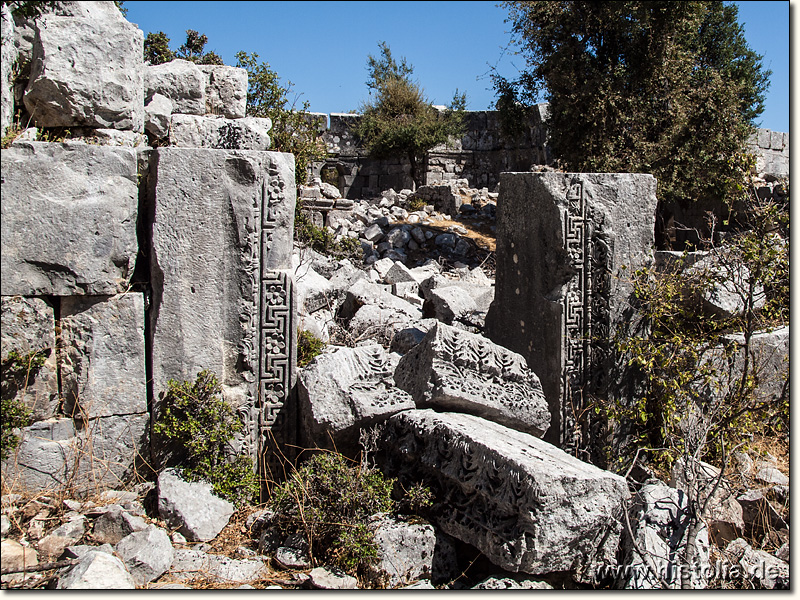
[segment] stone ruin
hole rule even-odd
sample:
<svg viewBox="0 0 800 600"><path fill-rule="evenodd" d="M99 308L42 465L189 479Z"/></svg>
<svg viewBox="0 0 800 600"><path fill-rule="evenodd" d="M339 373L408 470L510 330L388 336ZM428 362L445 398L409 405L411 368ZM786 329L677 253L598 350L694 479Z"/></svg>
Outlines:
<svg viewBox="0 0 800 600"><path fill-rule="evenodd" d="M253 457L260 474L274 479L280 471L276 456L292 459L295 448L334 448L354 457L365 446L401 481L426 480L440 493L436 526L448 535L474 546L502 570L536 576L569 572L577 582L597 583L601 567L642 562L625 544L624 513L635 514L634 539L668 553L686 541L673 518L654 534L643 515L664 499L686 504L677 490L656 485L643 491L632 509L626 479L600 468L592 450L598 430L586 411L592 396L622 394L610 371L610 342L617 328L631 317L629 274L654 262L656 182L651 175L529 172L529 164L549 162L540 121L517 155L508 155L490 113L472 114L466 142L432 153L427 168L429 186L418 194L444 210L465 212L466 194L497 202L497 272L493 285L478 267L453 280L435 262L409 269L405 264L408 245L448 247L443 256L462 256L457 241L380 225L392 204L367 208L345 196L378 189L403 174L403 165L371 165L347 136L346 118L330 121L328 163L340 173L339 189L300 186L322 226L356 212L376 221L349 232L369 235L368 275L347 262L326 263L324 277L292 259L296 191L293 155L269 151L269 120L245 118L246 72L230 67L205 67L179 60L153 67L142 62L142 32L104 2L63 3L37 21L14 21L3 6L3 91L10 90L11 63L32 63L3 102L3 129L22 106L36 123L2 152L2 355L35 353L45 361L25 384L10 391L32 409L35 423L23 429L21 446L3 466L4 484L43 490L69 488L84 495L130 483L169 462L151 429L170 381L192 380L201 369L213 370L245 427L233 450ZM361 335L376 326L388 331L388 344L369 339L352 347L331 347L300 371L296 364L297 327L323 313ZM788 350L788 328L758 343L777 357L769 367L779 373ZM78 57L114 51L109 60L119 71L96 71ZM65 141L37 141L37 137L64 126L72 130ZM508 167L500 179L500 193L465 189L470 180L489 187ZM112 79L121 91L112 97L102 92ZM415 216L394 205L390 214L405 219ZM707 553L708 533L704 528L699 551ZM633 578L632 588L653 585Z"/></svg>

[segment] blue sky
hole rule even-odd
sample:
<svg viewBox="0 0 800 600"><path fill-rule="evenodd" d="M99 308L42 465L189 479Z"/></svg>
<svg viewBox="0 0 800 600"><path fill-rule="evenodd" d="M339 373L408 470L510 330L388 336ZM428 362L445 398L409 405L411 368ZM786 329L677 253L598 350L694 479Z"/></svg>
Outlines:
<svg viewBox="0 0 800 600"><path fill-rule="evenodd" d="M494 2L475 1L421 2L246 2L126 1L127 18L146 33L164 31L171 39L174 50L185 40L185 30L194 29L209 36L206 50L214 50L228 64L235 64L235 51L257 52L284 80L292 81L301 101L308 100L311 111L329 113L355 111L368 98L366 61L369 54L378 55L378 42L387 41L395 57L405 57L414 68L413 76L421 85L430 101L447 105L456 89L467 93L467 108L475 111L493 107L494 96L488 74L491 66L496 66L501 74L512 78L525 61L503 50L509 45L508 25L504 23L507 13ZM738 2L740 19L751 48L764 56L764 65L773 71L765 109L759 126L778 131L789 131L789 1L749 1Z"/></svg>

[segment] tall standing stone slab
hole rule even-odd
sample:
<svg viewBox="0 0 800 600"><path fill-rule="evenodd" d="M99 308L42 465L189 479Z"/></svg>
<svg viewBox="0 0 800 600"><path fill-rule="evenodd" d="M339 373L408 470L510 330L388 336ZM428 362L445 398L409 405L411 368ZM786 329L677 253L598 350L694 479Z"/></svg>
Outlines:
<svg viewBox="0 0 800 600"><path fill-rule="evenodd" d="M127 290L133 272L138 250L136 228L138 212L137 165L135 149L131 148L89 145L77 142L52 143L40 142L17 142L2 151L1 223L2 239L2 279L0 289L2 295L113 295Z"/></svg>
<svg viewBox="0 0 800 600"><path fill-rule="evenodd" d="M0 78L0 137L4 137L7 129L12 123L13 119L14 98L13 89L13 67L18 57L18 49L15 43L15 28L14 21L9 5L3 4L0 8L0 39L1 43Z"/></svg>
<svg viewBox="0 0 800 600"><path fill-rule="evenodd" d="M486 335L497 343L521 354L539 377L551 411L551 427L545 439L573 452L583 445L593 425L577 422L591 393L606 393L609 383L610 344L616 325L629 319L632 272L653 262L656 179L647 174L503 173L497 219L497 263L495 299L486 318Z"/></svg>
<svg viewBox="0 0 800 600"><path fill-rule="evenodd" d="M237 409L246 426L239 450L257 458L273 434L295 432L295 407L288 402L294 379L295 349L295 313L290 271L295 199L293 155L272 152L163 148L154 151L150 168L149 197L152 225L152 243L150 258L153 305L150 311L150 332L152 347L154 412L158 415L161 398L170 379L193 381L200 370L208 369L215 372L222 386L223 396Z"/></svg>
<svg viewBox="0 0 800 600"><path fill-rule="evenodd" d="M25 106L36 124L47 127L63 127L82 126L131 130L142 133L144 127L143 32L135 25L124 19L119 11L104 10L93 3L85 3L92 8L88 16L61 16L53 14L44 15L37 20L31 67L31 75L24 97Z"/></svg>

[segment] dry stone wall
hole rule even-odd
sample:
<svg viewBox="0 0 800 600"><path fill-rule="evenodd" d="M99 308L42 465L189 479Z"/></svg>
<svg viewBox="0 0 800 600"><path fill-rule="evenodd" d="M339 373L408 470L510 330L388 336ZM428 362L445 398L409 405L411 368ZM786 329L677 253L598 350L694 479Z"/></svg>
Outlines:
<svg viewBox="0 0 800 600"><path fill-rule="evenodd" d="M223 397L231 403L246 426L233 451L250 454L263 472L268 466L267 450L294 441L296 414L291 402L295 359L295 314L291 260L295 199L294 156L269 151L271 120L245 118L246 70L222 66L200 66L181 60L157 66L143 64L143 32L125 20L112 2L60 2L33 20L14 20L3 5L3 94L16 60L30 58L32 66L16 83L19 96L3 95L3 128L10 126L8 115L20 113L35 125L2 152L2 355L5 366L15 356L36 361L35 367L4 384L3 394L29 406L35 422L21 431L21 445L3 465L4 482L22 489L72 488L81 494L124 484L145 473L144 465L160 467L159 439L151 439L152 420L159 416L169 380L192 381L201 369L213 370L222 384ZM36 141L44 128L68 127L71 133L62 142Z"/></svg>

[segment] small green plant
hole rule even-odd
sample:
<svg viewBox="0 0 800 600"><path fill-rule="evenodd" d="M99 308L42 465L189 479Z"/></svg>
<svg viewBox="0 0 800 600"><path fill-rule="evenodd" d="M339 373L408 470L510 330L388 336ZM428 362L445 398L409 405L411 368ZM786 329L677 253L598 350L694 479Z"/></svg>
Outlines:
<svg viewBox="0 0 800 600"><path fill-rule="evenodd" d="M38 370L43 366L50 350L34 351L22 354L15 350L11 350L2 362L2 382L0 387L2 400L2 442L0 446L0 459L5 460L18 445L20 440L13 430L30 425L31 420L31 412L17 394L21 390L25 390Z"/></svg>
<svg viewBox="0 0 800 600"><path fill-rule="evenodd" d="M274 490L268 506L277 513L274 522L279 534L286 536L299 533L303 535L309 546L309 554L315 564L333 564L350 573L355 573L378 556L373 531L368 526L369 518L376 513L389 512L395 506L391 496L394 480L387 478L378 470L352 462L338 453L320 452L311 457L306 463L294 471L286 481Z"/></svg>
<svg viewBox="0 0 800 600"><path fill-rule="evenodd" d="M154 426L154 432L170 440L183 454L183 474L191 481L203 480L212 484L215 493L240 506L253 501L259 492L258 480L250 456L240 455L231 460L228 449L230 440L243 429L243 424L236 416L230 404L220 397L221 387L215 375L206 369L198 373L195 383L168 381L168 391L164 394L162 414Z"/></svg>
<svg viewBox="0 0 800 600"><path fill-rule="evenodd" d="M318 338L311 332L304 330L299 330L297 342L297 363L298 367L305 367L317 356L321 353L325 346L325 342Z"/></svg>
<svg viewBox="0 0 800 600"><path fill-rule="evenodd" d="M417 197L413 197L407 200L407 207L409 211L413 212L423 210L426 205L425 199Z"/></svg>
<svg viewBox="0 0 800 600"><path fill-rule="evenodd" d="M319 252L340 260L346 258L359 261L364 257L359 240L354 238L346 238L337 242L332 234L325 228L314 225L308 215L302 210L302 206L298 205L295 212L295 240Z"/></svg>

